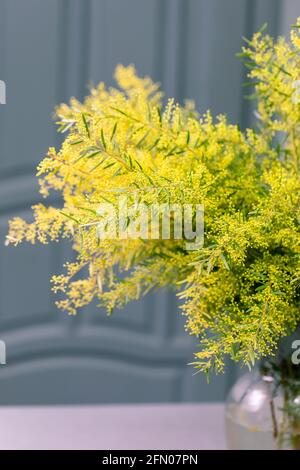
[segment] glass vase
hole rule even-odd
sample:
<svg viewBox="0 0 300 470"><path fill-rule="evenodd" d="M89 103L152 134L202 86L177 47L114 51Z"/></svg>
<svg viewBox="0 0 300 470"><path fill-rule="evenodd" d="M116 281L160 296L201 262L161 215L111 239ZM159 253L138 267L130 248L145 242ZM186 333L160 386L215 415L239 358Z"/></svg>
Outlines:
<svg viewBox="0 0 300 470"><path fill-rule="evenodd" d="M258 370L241 377L232 388L227 399L225 415L226 423L226 439L228 449L237 450L262 450L291 449L300 450L300 381L294 379L280 384L270 375L263 375Z"/></svg>

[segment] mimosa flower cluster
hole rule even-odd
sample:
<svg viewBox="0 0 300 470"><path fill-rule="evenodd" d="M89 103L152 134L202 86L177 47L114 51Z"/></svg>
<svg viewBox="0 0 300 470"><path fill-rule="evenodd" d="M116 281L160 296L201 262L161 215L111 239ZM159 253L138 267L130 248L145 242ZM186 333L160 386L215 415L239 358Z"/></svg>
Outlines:
<svg viewBox="0 0 300 470"><path fill-rule="evenodd" d="M191 101L182 106L170 99L164 107L159 87L148 78L139 78L133 66L117 68L115 74L118 87L109 89L101 82L82 103L73 98L69 105L60 105L56 111L59 128L67 136L58 152L52 147L37 169L42 195L46 197L53 190L63 194L63 205L59 208L39 204L32 207L34 219L31 224L17 217L11 221L7 242L17 244L22 241L47 243L66 237L72 239L77 261L66 264L64 273L53 277L53 289L66 295L57 305L72 315L95 298L109 313L154 289L172 285L178 291L188 333L199 338L199 349L195 354L195 366L205 372L223 370L226 356L250 366L259 358L273 353L280 338L295 330L300 321L300 105L295 95L300 74L300 43L299 22L292 30L290 43L282 39L275 41L261 31L248 42L241 54L247 67L257 103L256 127L243 131L220 115L214 120L209 112L199 117ZM123 193L132 204L178 204L205 205L205 229L204 246L194 251L187 250L185 239L100 239L94 226L102 219L96 208L104 201L118 209L118 199Z"/></svg>

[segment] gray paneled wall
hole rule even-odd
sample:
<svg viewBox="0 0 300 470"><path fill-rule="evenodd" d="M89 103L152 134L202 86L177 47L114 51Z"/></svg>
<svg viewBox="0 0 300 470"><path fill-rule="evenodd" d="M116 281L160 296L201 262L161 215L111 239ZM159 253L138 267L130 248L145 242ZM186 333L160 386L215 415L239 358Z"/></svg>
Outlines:
<svg viewBox="0 0 300 470"><path fill-rule="evenodd" d="M249 35L266 20L270 23L271 31L276 31L280 3L274 0L10 0L0 0L0 78L7 83L7 104L0 107L0 233L3 242L9 217L17 214L30 218L30 205L40 200L34 175L36 165L50 145L59 145L60 138L56 135L51 116L55 104L74 95L80 98L87 92L86 86L90 80L110 82L116 63L134 63L141 74L149 74L162 83L167 96L173 95L180 100L186 97L195 99L200 110L210 107L215 113L226 112L232 120L241 119L247 124L249 110L242 105L242 83L244 72L234 54L240 50L242 35ZM49 284L50 275L60 271L63 261L72 255L69 244L30 247L4 248L1 241L0 266L0 338L7 343L7 366L0 366L0 404L22 403L139 402L222 400L235 371L229 366L227 375L216 379L209 385L186 364L192 360L196 342L185 334L174 296L168 292L151 295L108 318L93 305L71 318L55 310Z"/></svg>

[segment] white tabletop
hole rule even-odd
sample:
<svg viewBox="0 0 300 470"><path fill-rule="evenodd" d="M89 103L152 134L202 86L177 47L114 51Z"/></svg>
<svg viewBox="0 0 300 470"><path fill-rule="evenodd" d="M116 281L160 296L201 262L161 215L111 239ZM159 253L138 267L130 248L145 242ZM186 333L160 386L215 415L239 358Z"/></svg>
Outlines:
<svg viewBox="0 0 300 470"><path fill-rule="evenodd" d="M157 450L225 449L224 434L224 406L220 404L162 404L160 405L100 405L13 407L0 407L0 449L44 449L61 449L130 450L134 449Z"/></svg>

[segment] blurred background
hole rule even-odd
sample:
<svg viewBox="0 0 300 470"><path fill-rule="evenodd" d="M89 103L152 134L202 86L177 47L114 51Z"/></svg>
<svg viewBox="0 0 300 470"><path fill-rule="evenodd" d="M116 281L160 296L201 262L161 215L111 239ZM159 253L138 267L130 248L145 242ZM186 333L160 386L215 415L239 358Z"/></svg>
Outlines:
<svg viewBox="0 0 300 470"><path fill-rule="evenodd" d="M173 96L181 102L185 97L194 99L200 112L210 107L214 114L227 113L231 121L238 121L244 127L250 124L252 112L248 101L243 100L245 71L235 55L242 47L242 36L249 37L267 21L271 35L285 34L300 12L300 0L0 0L0 79L5 81L7 89L6 105L0 105L0 337L7 344L7 365L0 366L0 404L103 403L202 401L222 401L238 370L231 365L224 376L214 378L208 386L204 377L187 364L192 361L198 342L184 333L184 321L179 312L174 294L167 292L160 292L115 313L109 318L94 305L82 311L74 319L56 310L49 282L51 275L61 271L63 262L73 257L70 243L34 247L26 245L15 248L3 248L8 219L16 215L30 218L30 206L40 200L34 169L49 146L59 146L61 137L57 135L51 116L56 104L75 96L81 99L88 93L88 83L103 81L111 85L115 64L134 64L140 74L147 74L161 83L166 96ZM48 203L60 204L55 194Z"/></svg>

